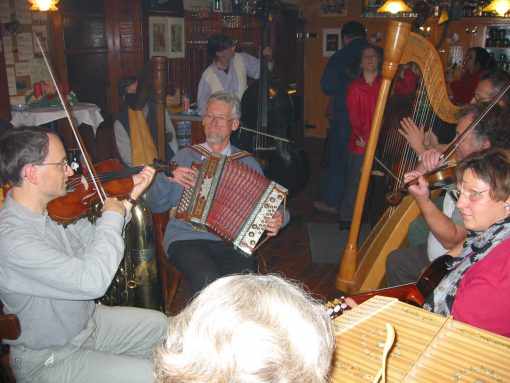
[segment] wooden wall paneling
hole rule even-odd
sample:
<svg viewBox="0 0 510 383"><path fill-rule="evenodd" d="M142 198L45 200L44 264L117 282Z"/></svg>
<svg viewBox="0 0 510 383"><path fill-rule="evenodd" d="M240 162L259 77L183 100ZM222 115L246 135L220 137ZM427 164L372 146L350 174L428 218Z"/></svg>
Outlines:
<svg viewBox="0 0 510 383"><path fill-rule="evenodd" d="M52 49L50 50L51 54L52 65L56 73L55 74L60 81L69 84L67 64L65 49L64 34L64 19L61 12L50 12L50 35Z"/></svg>
<svg viewBox="0 0 510 383"><path fill-rule="evenodd" d="M0 26L0 118L7 121L11 121L10 107L9 94L6 67L4 56L4 52L2 35L2 31Z"/></svg>
<svg viewBox="0 0 510 383"><path fill-rule="evenodd" d="M110 80L112 83L112 90L115 94L116 103L111 111L119 111L118 81L123 78L130 76L134 76L143 68L144 64L143 23L143 5L141 0L128 1L120 0L114 0L117 20L115 26L116 30L116 35L118 35L118 44L117 48L118 52L117 61L110 64L118 68L114 75Z"/></svg>
<svg viewBox="0 0 510 383"><path fill-rule="evenodd" d="M106 102L106 109L112 114L120 110L120 101L118 95L118 80L122 77L122 73L120 53L120 40L119 15L118 9L120 5L118 0L111 0L109 1L105 1L105 11L104 16L106 44L107 50L106 60L107 60L105 68L107 74L104 83Z"/></svg>

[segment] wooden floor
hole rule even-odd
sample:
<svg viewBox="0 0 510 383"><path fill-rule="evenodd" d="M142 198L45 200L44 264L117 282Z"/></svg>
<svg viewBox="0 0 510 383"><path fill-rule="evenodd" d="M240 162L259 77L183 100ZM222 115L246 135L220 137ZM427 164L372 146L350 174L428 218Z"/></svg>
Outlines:
<svg viewBox="0 0 510 383"><path fill-rule="evenodd" d="M313 208L312 203L318 197L319 189L320 157L324 141L316 139L306 139L305 148L309 158L311 170L311 176L306 189L296 195L287 203L291 214L291 220L288 226L281 231L278 236L270 240L259 249L259 255L267 260L268 273L275 273L302 283L306 289L318 298L327 299L337 294L335 287L335 282L337 266L329 264L317 264L312 262L307 231L307 222L336 222L336 217L318 212ZM172 306L170 313L174 314L180 311L190 297L187 291L186 281L182 282Z"/></svg>

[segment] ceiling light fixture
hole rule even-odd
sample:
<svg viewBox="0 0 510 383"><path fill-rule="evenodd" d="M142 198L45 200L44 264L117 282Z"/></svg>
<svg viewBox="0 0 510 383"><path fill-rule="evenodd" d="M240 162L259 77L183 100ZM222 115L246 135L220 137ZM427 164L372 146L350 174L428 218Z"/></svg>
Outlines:
<svg viewBox="0 0 510 383"><path fill-rule="evenodd" d="M407 5L403 0L387 0L381 7L377 9L378 14L379 13L387 13L396 14L402 12L412 12L412 8Z"/></svg>
<svg viewBox="0 0 510 383"><path fill-rule="evenodd" d="M31 4L31 6L30 10L33 11L56 11L58 10L57 5L59 2L59 0L28 0Z"/></svg>

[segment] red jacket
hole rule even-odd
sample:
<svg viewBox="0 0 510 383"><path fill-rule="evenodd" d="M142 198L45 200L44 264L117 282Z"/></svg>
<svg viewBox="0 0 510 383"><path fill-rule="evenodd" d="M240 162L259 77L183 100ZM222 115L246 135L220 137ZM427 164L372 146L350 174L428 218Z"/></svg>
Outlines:
<svg viewBox="0 0 510 383"><path fill-rule="evenodd" d="M482 70L477 72L473 74L465 74L458 80L454 81L450 83L451 94L453 103L458 105L462 105L469 104L474 97L476 88L481 78L486 72Z"/></svg>
<svg viewBox="0 0 510 383"><path fill-rule="evenodd" d="M489 254L472 266L464 275L461 280L453 303L452 314L455 319L504 336L510 337L510 239L506 239L491 250Z"/></svg>
<svg viewBox="0 0 510 383"><path fill-rule="evenodd" d="M402 78L396 78L394 82L393 91L395 95L404 96L410 95L416 90L419 78L411 69L407 68L404 71Z"/></svg>
<svg viewBox="0 0 510 383"><path fill-rule="evenodd" d="M381 83L382 79L379 75L371 85L366 82L363 76L353 81L352 81L347 90L347 107L351 129L351 133L348 144L348 149L352 152L359 154L364 154L365 150L365 146L358 146L356 142L358 138L362 138L366 145L369 137L372 119L374 112Z"/></svg>

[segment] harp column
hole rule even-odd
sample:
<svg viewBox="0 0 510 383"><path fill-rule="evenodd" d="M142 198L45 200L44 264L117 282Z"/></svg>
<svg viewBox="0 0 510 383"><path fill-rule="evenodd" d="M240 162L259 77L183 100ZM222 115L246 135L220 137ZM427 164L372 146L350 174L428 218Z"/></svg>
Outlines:
<svg viewBox="0 0 510 383"><path fill-rule="evenodd" d="M168 74L168 58L161 56L156 56L151 58L152 79L154 94L157 134L157 142L156 144L158 152L158 156L160 160L164 160L166 153L166 127L165 123L166 105L166 94Z"/></svg>

